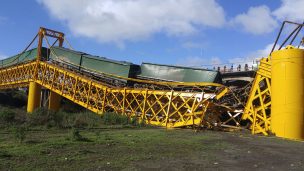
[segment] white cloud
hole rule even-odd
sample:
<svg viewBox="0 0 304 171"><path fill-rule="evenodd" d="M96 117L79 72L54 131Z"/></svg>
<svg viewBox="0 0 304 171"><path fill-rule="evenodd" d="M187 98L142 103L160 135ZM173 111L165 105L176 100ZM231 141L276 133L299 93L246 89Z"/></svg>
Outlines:
<svg viewBox="0 0 304 171"><path fill-rule="evenodd" d="M262 49L255 51L251 53L250 52L250 56L257 58L259 58L268 57L273 47L274 43L272 43L267 45L266 45L264 49ZM279 47L279 45L276 45L275 49L278 49Z"/></svg>
<svg viewBox="0 0 304 171"><path fill-rule="evenodd" d="M262 58L265 58L269 56L274 44L275 43L273 43L266 45L265 48L258 50L252 52L247 55L247 57L243 58L236 58L229 60L232 64L233 63L241 64L242 66L247 63L248 64L252 64L253 61L256 61ZM274 51L279 49L280 46L281 45L277 44L274 50ZM300 46L301 49L303 49L303 46ZM284 46L282 49L283 49L286 47Z"/></svg>
<svg viewBox="0 0 304 171"><path fill-rule="evenodd" d="M247 63L249 67L250 67L259 60L264 57L268 57L272 49L273 45L273 43L267 45L263 48L255 51L250 52L242 57L231 58L226 61L228 62L223 62L220 58L216 57L209 58L194 56L193 57L179 58L176 64L176 65L194 67L210 68L211 69L214 67L221 67L221 68L225 66L229 69L232 65L236 68L239 64L243 68ZM278 49L279 45L278 46L277 44L276 49Z"/></svg>
<svg viewBox="0 0 304 171"><path fill-rule="evenodd" d="M250 67L262 58L264 58L268 57L272 49L274 44L273 43L266 45L264 48L250 52L246 55L243 57L230 58L227 62L223 62L220 58L216 57L208 58L195 56L183 58L179 58L177 61L176 65L194 67L200 67L213 69L211 68L215 67L223 67L225 66L229 68L232 64L235 68L236 67L240 64L243 68L247 63L249 67ZM280 45L276 44L275 50L279 50L278 49ZM304 46L300 46L301 49L304 49Z"/></svg>
<svg viewBox="0 0 304 171"><path fill-rule="evenodd" d="M270 10L267 6L263 5L262 6L252 7L251 6L247 12L247 13L240 14L235 17L231 22L231 23L237 27L240 26L244 31L257 35L268 33L272 32L278 25L277 21L275 19L272 15Z"/></svg>
<svg viewBox="0 0 304 171"><path fill-rule="evenodd" d="M236 66L240 64L243 68L247 63L250 66L258 60L262 58L268 57L272 49L274 44L272 43L267 45L262 49L260 49L249 53L243 57L232 58L228 60L229 65L230 64L234 64L232 65ZM278 49L279 45L276 45L276 49Z"/></svg>
<svg viewBox="0 0 304 171"><path fill-rule="evenodd" d="M193 57L189 57L183 58L178 59L177 63L176 65L192 67L196 67L211 68L214 66L221 64L221 62L220 58L216 57L206 58L194 56Z"/></svg>
<svg viewBox="0 0 304 171"><path fill-rule="evenodd" d="M198 30L198 26L211 27L222 27L225 23L225 16L223 8L214 0L206 0L202 1L194 0L152 0L92 0L88 1L82 0L38 0L39 3L46 7L52 16L66 23L70 29L74 34L94 38L102 42L113 42L121 45L126 41L135 41L147 39L153 34L163 32L170 36L172 35L176 36L193 34Z"/></svg>
<svg viewBox="0 0 304 171"><path fill-rule="evenodd" d="M304 14L303 16L304 10L304 0L282 0L282 4L281 5L278 9L274 10L273 15L277 17L278 19L283 20L289 20L297 22L303 22L304 20Z"/></svg>

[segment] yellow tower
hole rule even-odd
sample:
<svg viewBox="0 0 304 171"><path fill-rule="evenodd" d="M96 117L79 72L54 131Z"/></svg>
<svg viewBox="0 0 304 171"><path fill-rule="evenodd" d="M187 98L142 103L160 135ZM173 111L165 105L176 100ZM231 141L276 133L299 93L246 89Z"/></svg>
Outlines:
<svg viewBox="0 0 304 171"><path fill-rule="evenodd" d="M276 51L271 54L272 69L271 71L272 75L271 84L272 103L271 110L271 129L274 134L279 137L287 138L292 139L304 139L304 75L304 50L292 47L288 45L286 49Z"/></svg>

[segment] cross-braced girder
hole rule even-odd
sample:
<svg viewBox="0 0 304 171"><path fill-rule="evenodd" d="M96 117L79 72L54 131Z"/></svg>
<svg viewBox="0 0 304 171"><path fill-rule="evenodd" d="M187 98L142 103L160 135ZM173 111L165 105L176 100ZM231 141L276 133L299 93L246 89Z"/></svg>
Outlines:
<svg viewBox="0 0 304 171"><path fill-rule="evenodd" d="M247 103L245 107L244 113L242 117L245 120L249 120L251 124L251 129L253 134L261 133L265 135L267 135L270 130L270 124L271 94L271 63L269 58L264 58L260 61L260 65L255 78Z"/></svg>
<svg viewBox="0 0 304 171"><path fill-rule="evenodd" d="M195 125L211 125L218 121L218 117L220 113L212 109L216 104L212 102L217 98L219 98L225 94L226 90L225 88L217 94L201 92L182 92L170 90L155 90L135 88L110 88L92 79L50 63L41 61L34 61L5 68L0 71L0 88L9 88L15 85L17 87L21 85L25 85L32 81L92 111L99 114L106 112L114 112L123 114L128 116L141 118L145 122L149 124L168 127L179 127Z"/></svg>

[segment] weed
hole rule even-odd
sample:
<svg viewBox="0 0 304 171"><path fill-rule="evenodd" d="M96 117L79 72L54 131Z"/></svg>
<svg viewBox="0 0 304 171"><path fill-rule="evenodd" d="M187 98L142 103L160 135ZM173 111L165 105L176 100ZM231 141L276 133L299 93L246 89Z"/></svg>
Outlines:
<svg viewBox="0 0 304 171"><path fill-rule="evenodd" d="M95 134L95 135L97 138L98 140L101 136L101 132L100 131L96 131Z"/></svg>
<svg viewBox="0 0 304 171"><path fill-rule="evenodd" d="M146 127L147 126L145 120L141 119L138 121L138 127Z"/></svg>
<svg viewBox="0 0 304 171"><path fill-rule="evenodd" d="M66 128L70 128L74 127L75 114L71 113L68 113L63 111L59 111L58 114L59 115L63 116L62 117L61 123L61 127Z"/></svg>
<svg viewBox="0 0 304 171"><path fill-rule="evenodd" d="M26 136L26 127L22 126L18 126L20 127L15 127L13 131L14 136L16 141L19 141L17 142L21 143L25 140Z"/></svg>
<svg viewBox="0 0 304 171"><path fill-rule="evenodd" d="M30 113L26 116L28 116L28 123L33 126L44 125L46 125L48 123L49 119L49 111L47 109L43 108L39 108L37 109L32 113Z"/></svg>
<svg viewBox="0 0 304 171"><path fill-rule="evenodd" d="M137 117L134 116L130 118L130 124L134 126L138 125L137 124Z"/></svg>
<svg viewBox="0 0 304 171"><path fill-rule="evenodd" d="M101 118L97 115L94 113L88 112L72 113L68 113L61 111L56 115L60 115L61 121L61 127L68 128L76 127L77 128L92 128L100 125L101 121Z"/></svg>
<svg viewBox="0 0 304 171"><path fill-rule="evenodd" d="M15 115L16 113L12 110L8 108L5 107L1 109L0 112L0 122L5 123L13 123L15 120Z"/></svg>
<svg viewBox="0 0 304 171"><path fill-rule="evenodd" d="M27 100L27 96L25 92L23 91L13 91L11 92L12 98L13 98L15 102L19 102L19 105L22 106L22 104L26 104Z"/></svg>
<svg viewBox="0 0 304 171"><path fill-rule="evenodd" d="M13 156L5 151L0 151L0 158L9 158Z"/></svg>
<svg viewBox="0 0 304 171"><path fill-rule="evenodd" d="M71 132L71 140L76 141L84 141L89 142L90 140L86 138L81 135L79 129L75 128L73 128Z"/></svg>
<svg viewBox="0 0 304 171"><path fill-rule="evenodd" d="M52 116L51 114L50 119L52 120L53 124L50 126L62 127L64 127L63 122L63 118L64 120L65 115L67 115L66 113L58 112L51 112Z"/></svg>
<svg viewBox="0 0 304 171"><path fill-rule="evenodd" d="M129 123L129 119L128 116L124 115L122 115L114 113L105 113L103 117L103 120L104 124L109 125L113 125L118 124L127 125Z"/></svg>
<svg viewBox="0 0 304 171"><path fill-rule="evenodd" d="M66 121L69 120L71 116L67 113L61 111L57 112L52 111L44 108L39 108L32 113L27 115L28 120L28 124L32 126L45 126L48 128L52 127L65 128L69 127L69 128L73 126L73 124L69 124L71 123Z"/></svg>

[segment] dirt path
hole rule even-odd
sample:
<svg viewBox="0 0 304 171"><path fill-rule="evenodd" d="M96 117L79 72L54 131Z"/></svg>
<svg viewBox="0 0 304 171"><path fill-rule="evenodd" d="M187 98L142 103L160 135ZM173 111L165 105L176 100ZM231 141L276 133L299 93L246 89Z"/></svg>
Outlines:
<svg viewBox="0 0 304 171"><path fill-rule="evenodd" d="M194 154L191 156L185 156L179 159L166 159L162 162L148 161L144 161L138 165L140 169L138 170L238 170L242 171L245 170L263 170L267 171L272 170L276 171L280 170L284 171L289 170L295 170L304 171L304 142L286 140L274 137L255 136L251 135L247 132L246 133L236 132L220 132L206 131L205 133L215 137L201 142L202 146L210 147L211 144L215 144L216 148L205 149L205 151L194 151L198 154ZM200 132L200 134L204 134L204 132Z"/></svg>

